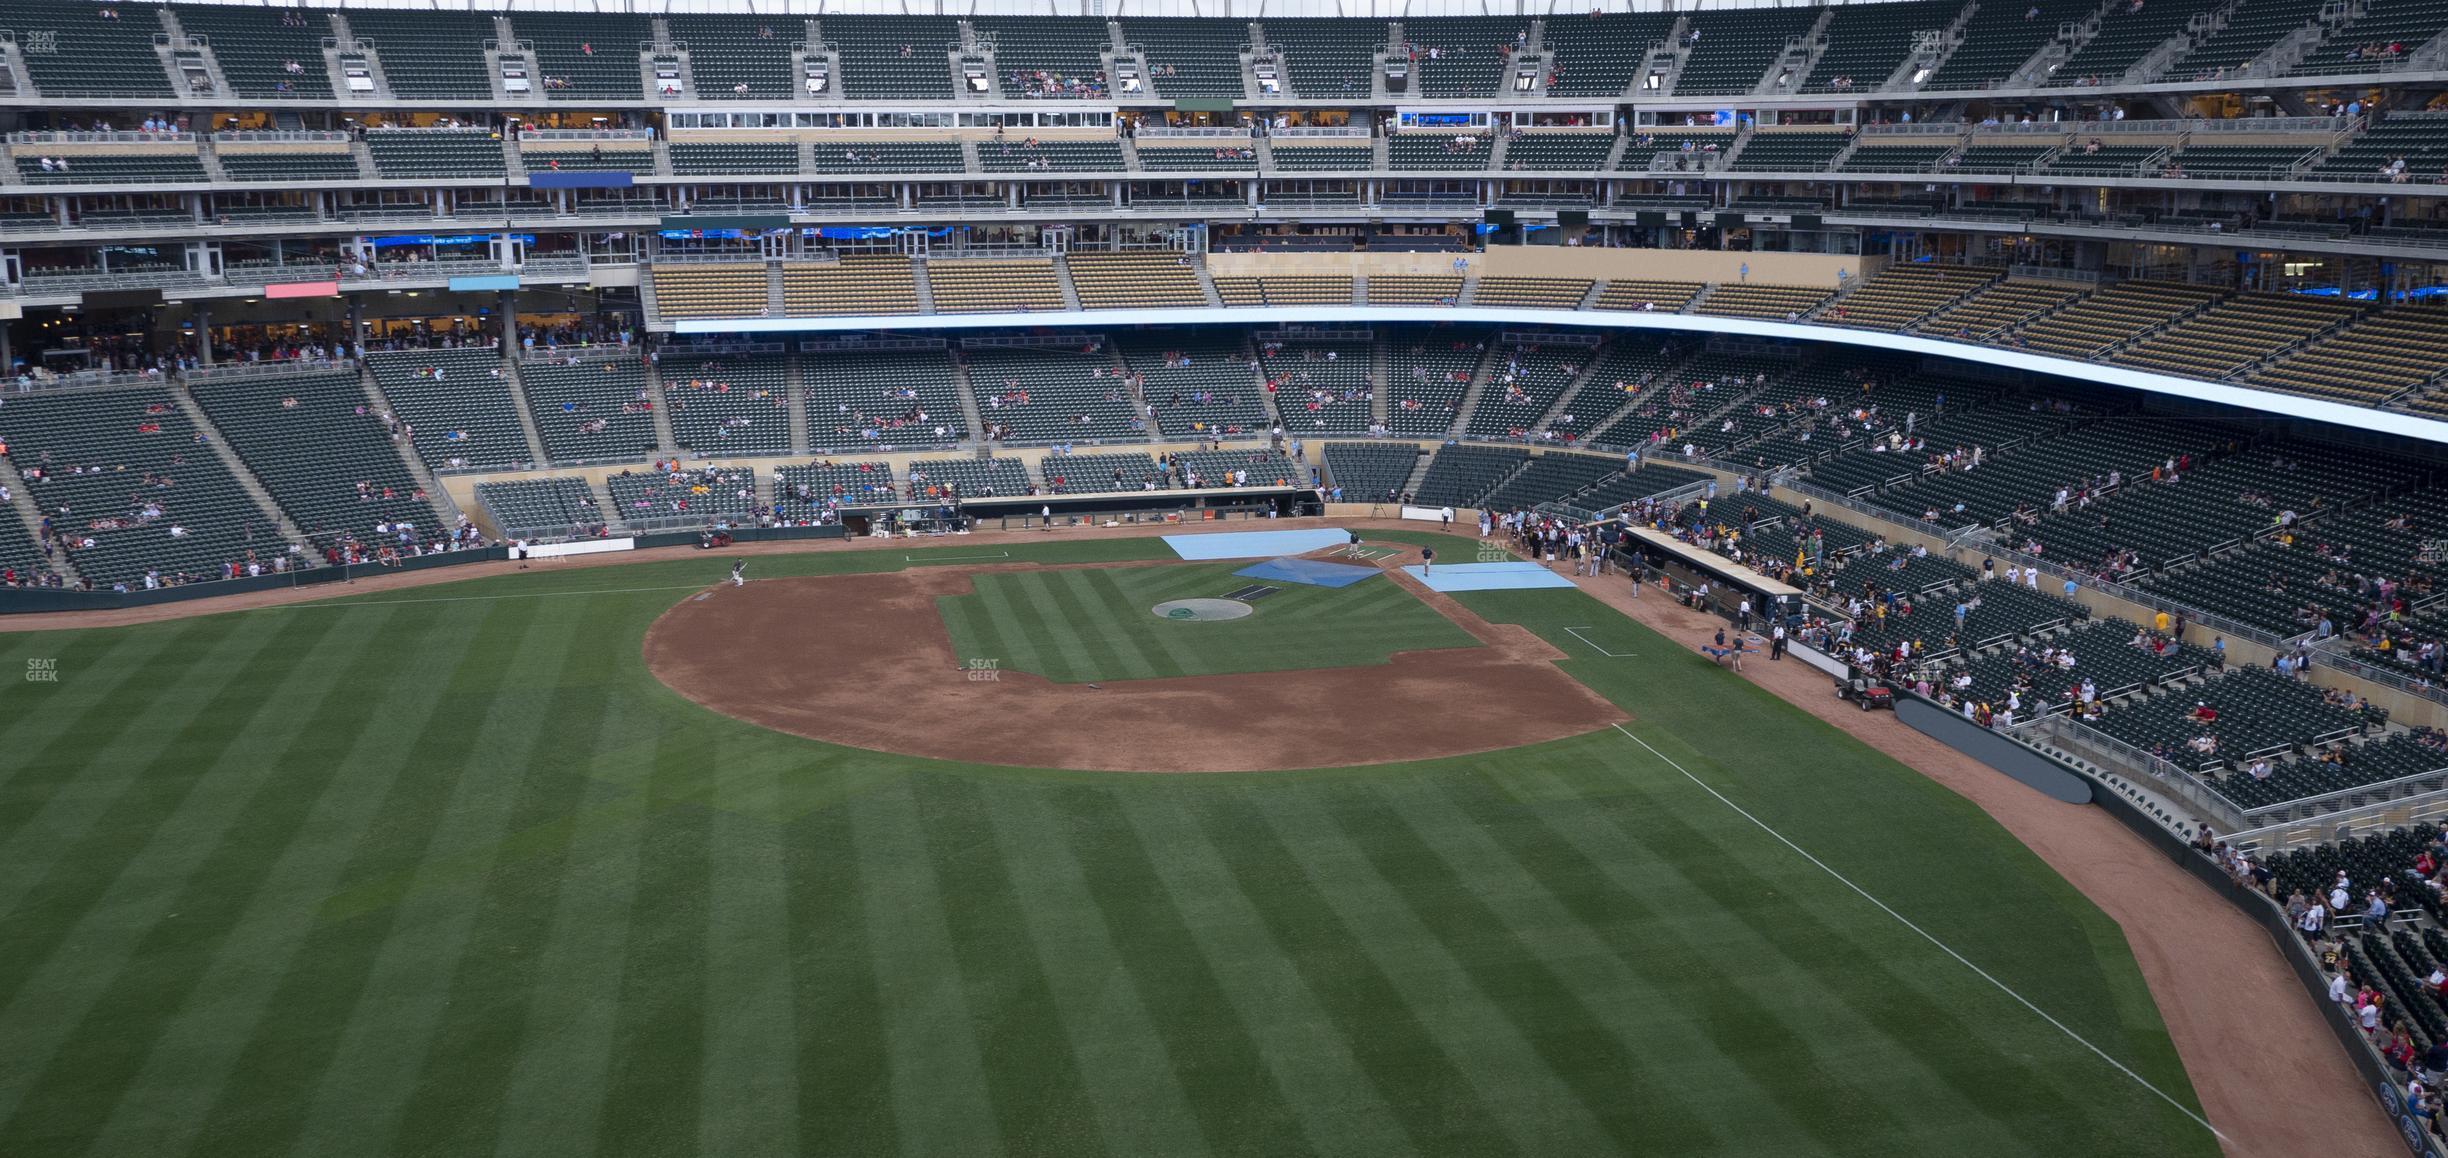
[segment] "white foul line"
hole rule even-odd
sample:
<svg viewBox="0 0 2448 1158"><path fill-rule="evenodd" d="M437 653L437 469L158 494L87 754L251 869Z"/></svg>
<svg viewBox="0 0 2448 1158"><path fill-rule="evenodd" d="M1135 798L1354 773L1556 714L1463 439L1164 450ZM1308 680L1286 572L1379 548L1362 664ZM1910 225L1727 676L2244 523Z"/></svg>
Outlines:
<svg viewBox="0 0 2448 1158"><path fill-rule="evenodd" d="M2137 1083L2219 1138L2222 1143L2232 1141L2202 1117L1977 965L1727 797L1638 736L1616 723L1615 729L1657 757L1744 818L2000 990Z"/></svg>
<svg viewBox="0 0 2448 1158"><path fill-rule="evenodd" d="M922 563L1010 559L1009 552L999 552L991 555L983 554L973 555L928 557L922 558L905 554L904 561Z"/></svg>
<svg viewBox="0 0 2448 1158"><path fill-rule="evenodd" d="M1603 656L1613 658L1627 658L1634 657L1635 653L1619 653L1613 652L1585 636L1581 635L1582 631L1589 628L1575 627L1567 627L1563 629L1574 635L1577 639L1591 647Z"/></svg>
<svg viewBox="0 0 2448 1158"><path fill-rule="evenodd" d="M404 599L352 599L342 596L321 600L269 605L244 610L273 610L319 608L335 608L476 601L584 595L601 595L705 589L709 584L610 589L579 589L538 592L517 592L447 597L428 597Z"/></svg>

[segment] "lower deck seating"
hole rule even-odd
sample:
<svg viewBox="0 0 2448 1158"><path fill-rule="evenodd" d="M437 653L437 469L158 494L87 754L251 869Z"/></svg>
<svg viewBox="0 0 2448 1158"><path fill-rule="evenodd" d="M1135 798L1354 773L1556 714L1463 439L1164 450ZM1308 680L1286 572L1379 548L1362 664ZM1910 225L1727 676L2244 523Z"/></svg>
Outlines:
<svg viewBox="0 0 2448 1158"><path fill-rule="evenodd" d="M786 363L773 355L743 355L706 359L665 358L659 367L663 394L675 442L682 449L701 457L787 453L791 442Z"/></svg>
<svg viewBox="0 0 2448 1158"><path fill-rule="evenodd" d="M489 512L500 536L513 538L563 538L603 526L603 512L590 485L580 478L537 478L478 483L474 489L478 502Z"/></svg>
<svg viewBox="0 0 2448 1158"><path fill-rule="evenodd" d="M804 386L810 444L818 450L887 450L945 446L969 436L948 354L940 349L815 352L800 355L799 366Z"/></svg>
<svg viewBox="0 0 2448 1158"><path fill-rule="evenodd" d="M772 504L777 517L789 523L805 525L827 520L828 513L845 506L892 505L902 497L889 463L878 461L828 461L783 467L776 469Z"/></svg>
<svg viewBox="0 0 2448 1158"><path fill-rule="evenodd" d="M1529 452L1520 449L1458 444L1446 446L1437 451L1421 481L1415 497L1418 504L1428 506L1476 507L1484 497L1529 462Z"/></svg>
<svg viewBox="0 0 2448 1158"><path fill-rule="evenodd" d="M497 347L483 346L368 353L364 359L403 426L403 439L429 467L512 467L531 463L534 455L521 425Z"/></svg>
<svg viewBox="0 0 2448 1158"><path fill-rule="evenodd" d="M1145 453L1080 453L1049 455L1038 464L1048 493L1061 494L1138 491L1163 487L1158 464L1153 456Z"/></svg>
<svg viewBox="0 0 2448 1158"><path fill-rule="evenodd" d="M1025 467L1020 460L1006 457L984 458L914 459L908 466L905 498L916 500L1024 495L1030 492L1031 486Z"/></svg>
<svg viewBox="0 0 2448 1158"><path fill-rule="evenodd" d="M517 371L531 415L550 459L559 463L651 452L657 445L652 398L641 361L635 356L563 364L541 361L523 363Z"/></svg>
<svg viewBox="0 0 2448 1158"><path fill-rule="evenodd" d="M1372 348L1366 342L1282 341L1260 346L1261 368L1276 409L1288 433L1296 437L1329 433L1361 433L1372 426L1376 388L1371 380Z"/></svg>
<svg viewBox="0 0 2448 1158"><path fill-rule="evenodd" d="M1420 453L1416 445L1409 443L1362 443L1336 442L1324 444L1321 454L1329 486L1339 489L1341 501L1372 503L1398 501L1401 489L1415 469Z"/></svg>
<svg viewBox="0 0 2448 1158"><path fill-rule="evenodd" d="M970 385L981 417L1000 441L1092 444L1144 436L1144 418L1124 376L1102 344L1083 337L1081 346L1060 348L975 347L964 351Z"/></svg>
<svg viewBox="0 0 2448 1158"><path fill-rule="evenodd" d="M150 570L166 582L225 578L229 566L252 558L268 568L287 548L276 523L256 505L216 455L198 443L197 430L165 389L15 394L0 409L0 441L7 444L12 464L27 475L20 484L51 525L79 574L100 588L122 583L139 587Z"/></svg>
<svg viewBox="0 0 2448 1158"><path fill-rule="evenodd" d="M201 383L191 391L209 418L286 515L315 548L331 547L351 537L369 548L382 544L397 545L403 528L430 535L438 529L436 512L408 471L379 415L371 408L357 371L353 370Z"/></svg>
<svg viewBox="0 0 2448 1158"><path fill-rule="evenodd" d="M688 469L621 471L604 479L610 498L623 522L637 526L753 519L758 506L753 473L746 467L708 467Z"/></svg>

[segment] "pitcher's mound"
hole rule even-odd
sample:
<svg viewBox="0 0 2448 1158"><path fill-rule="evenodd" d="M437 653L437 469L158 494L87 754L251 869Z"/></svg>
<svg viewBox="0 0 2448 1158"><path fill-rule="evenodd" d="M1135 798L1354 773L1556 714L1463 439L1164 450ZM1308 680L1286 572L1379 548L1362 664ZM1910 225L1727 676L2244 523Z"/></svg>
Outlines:
<svg viewBox="0 0 2448 1158"><path fill-rule="evenodd" d="M1158 618L1181 621L1208 621L1237 619L1251 615L1254 610L1249 604L1235 600L1211 598L1187 598L1159 603L1151 609Z"/></svg>

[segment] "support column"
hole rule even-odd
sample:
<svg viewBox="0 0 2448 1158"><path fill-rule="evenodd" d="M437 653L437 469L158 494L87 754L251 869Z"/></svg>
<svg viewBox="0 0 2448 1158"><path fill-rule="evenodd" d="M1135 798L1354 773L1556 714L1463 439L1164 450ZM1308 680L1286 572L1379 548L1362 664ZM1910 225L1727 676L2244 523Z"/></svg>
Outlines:
<svg viewBox="0 0 2448 1158"><path fill-rule="evenodd" d="M209 305L199 300L194 309L194 325L198 366L208 367L212 365L212 342L210 334L211 316Z"/></svg>
<svg viewBox="0 0 2448 1158"><path fill-rule="evenodd" d="M13 377L14 363L11 328L8 322L0 321L0 377Z"/></svg>
<svg viewBox="0 0 2448 1158"><path fill-rule="evenodd" d="M353 356L362 350L365 337L363 299L358 295L352 295L347 299L348 319L348 352Z"/></svg>
<svg viewBox="0 0 2448 1158"><path fill-rule="evenodd" d="M501 317L503 354L505 358L514 356L519 346L519 335L515 315L514 294L508 290L498 293L498 309Z"/></svg>

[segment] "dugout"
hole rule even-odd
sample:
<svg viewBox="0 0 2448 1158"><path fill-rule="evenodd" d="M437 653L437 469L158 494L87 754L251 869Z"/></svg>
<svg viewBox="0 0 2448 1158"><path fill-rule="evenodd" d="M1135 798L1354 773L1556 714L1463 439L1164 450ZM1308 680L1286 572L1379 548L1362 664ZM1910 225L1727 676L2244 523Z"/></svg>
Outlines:
<svg viewBox="0 0 2448 1158"><path fill-rule="evenodd" d="M1654 573L1663 575L1684 586L1695 586L1704 581L1710 585L1710 610L1730 617L1745 595L1764 620L1778 613L1788 617L1801 615L1810 601L1805 591L1712 552L1684 543L1668 534L1647 527L1628 526L1629 540L1617 548L1619 553L1629 550Z"/></svg>

